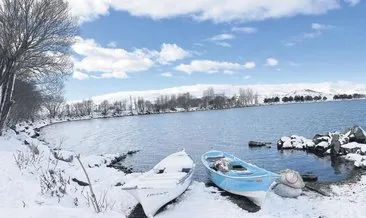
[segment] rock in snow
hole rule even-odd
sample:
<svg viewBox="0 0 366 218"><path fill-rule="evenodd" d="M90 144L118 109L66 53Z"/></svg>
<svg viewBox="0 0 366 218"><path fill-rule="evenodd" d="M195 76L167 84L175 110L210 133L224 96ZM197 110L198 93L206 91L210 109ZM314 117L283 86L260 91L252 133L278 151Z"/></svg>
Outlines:
<svg viewBox="0 0 366 218"><path fill-rule="evenodd" d="M363 156L359 154L347 154L345 157L345 159L349 161L353 161L355 166L357 167L366 168L366 156Z"/></svg>
<svg viewBox="0 0 366 218"><path fill-rule="evenodd" d="M349 153L355 153L363 155L366 155L366 133L360 126L355 126L342 133L336 132L325 134L316 134L312 140L301 136L294 135L290 137L283 137L278 141L277 146L278 150L286 149L290 149L305 150L313 153L319 156L329 155L336 156L345 155Z"/></svg>
<svg viewBox="0 0 366 218"><path fill-rule="evenodd" d="M358 153L364 155L366 155L366 144L362 144L355 142L350 142L352 143L345 144L341 146L342 150L343 148L346 153Z"/></svg>

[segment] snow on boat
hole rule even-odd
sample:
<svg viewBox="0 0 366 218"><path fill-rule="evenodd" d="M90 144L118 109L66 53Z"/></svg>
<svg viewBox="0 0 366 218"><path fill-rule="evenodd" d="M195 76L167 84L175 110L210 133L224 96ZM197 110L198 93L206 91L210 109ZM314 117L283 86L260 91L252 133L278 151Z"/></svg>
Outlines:
<svg viewBox="0 0 366 218"><path fill-rule="evenodd" d="M222 189L228 192L246 197L255 203L256 205L261 206L271 185L278 176L277 174L268 171L246 162L234 156L224 152L218 151L209 151L202 155L202 162L207 169L210 178L213 183Z"/></svg>
<svg viewBox="0 0 366 218"><path fill-rule="evenodd" d="M195 164L188 154L183 150L181 151L170 155L161 161L151 170L145 173L139 177L125 184L122 189L127 191L135 197L141 204L145 213L149 217L153 217L160 208L166 204L179 196L187 189L191 182L193 173L195 168Z"/></svg>

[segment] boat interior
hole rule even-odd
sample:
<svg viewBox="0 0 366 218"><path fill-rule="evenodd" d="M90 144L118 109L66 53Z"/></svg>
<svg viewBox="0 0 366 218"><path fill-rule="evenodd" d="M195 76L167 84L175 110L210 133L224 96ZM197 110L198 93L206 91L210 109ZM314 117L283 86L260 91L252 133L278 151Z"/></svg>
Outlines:
<svg viewBox="0 0 366 218"><path fill-rule="evenodd" d="M210 168L214 169L215 171L219 171L225 173L244 174L251 174L252 172L244 166L243 165L241 161L234 160L225 156L222 152L216 152L214 153L209 155L205 157L206 160L209 164ZM216 165L219 163L224 161L227 161L229 167L228 172L224 172L220 170L220 168Z"/></svg>

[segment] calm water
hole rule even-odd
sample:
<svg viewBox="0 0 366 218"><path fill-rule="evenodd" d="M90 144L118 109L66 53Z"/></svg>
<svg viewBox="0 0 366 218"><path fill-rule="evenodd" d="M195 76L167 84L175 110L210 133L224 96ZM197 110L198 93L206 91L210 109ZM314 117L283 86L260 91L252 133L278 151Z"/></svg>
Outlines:
<svg viewBox="0 0 366 218"><path fill-rule="evenodd" d="M197 163L196 180L206 181L206 175L200 161L201 154L211 149L223 150L232 153L245 160L249 160L264 168L277 172L282 169L289 168L305 173L311 172L323 181L333 181L343 179L349 174L351 165L332 167L328 158L322 159L302 151L289 151L282 153L276 150L276 141L282 136L295 134L310 137L318 133L322 133L333 130L340 130L357 124L366 127L366 101L346 101L344 102L334 102L306 104L279 105L226 110L142 116L72 122L59 124L47 127L42 130L43 135L47 141L58 144L63 141L62 147L83 154L98 154L122 152L131 149L141 149L142 151L126 161L126 165L131 165L136 171L146 171L167 155L184 147ZM272 148L248 148L248 140L256 140L274 142Z"/></svg>

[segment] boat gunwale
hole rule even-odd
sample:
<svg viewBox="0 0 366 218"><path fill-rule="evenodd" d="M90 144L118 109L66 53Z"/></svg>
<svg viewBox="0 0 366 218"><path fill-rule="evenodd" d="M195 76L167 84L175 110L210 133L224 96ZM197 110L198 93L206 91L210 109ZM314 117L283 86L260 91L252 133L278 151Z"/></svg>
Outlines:
<svg viewBox="0 0 366 218"><path fill-rule="evenodd" d="M268 171L253 164L245 162L237 157L233 155L221 151L213 150L212 150L205 153L201 156L201 161L206 168L210 171L216 174L218 174L224 177L234 179L239 179L244 180L260 178L267 177L276 177L280 176L272 172ZM206 158L207 154L211 152L221 152L224 156L225 157L229 156L230 157L234 160L240 161L250 165L262 171L263 173L262 175L250 176L245 175L239 176L234 176L223 174L222 172L212 169L208 164L208 162Z"/></svg>

